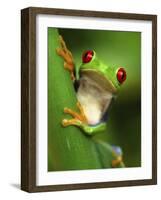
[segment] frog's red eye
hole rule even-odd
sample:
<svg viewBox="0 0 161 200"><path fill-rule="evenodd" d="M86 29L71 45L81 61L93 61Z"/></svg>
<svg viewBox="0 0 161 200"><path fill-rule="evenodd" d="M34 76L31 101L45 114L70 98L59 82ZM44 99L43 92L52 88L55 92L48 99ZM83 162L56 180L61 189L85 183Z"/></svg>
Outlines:
<svg viewBox="0 0 161 200"><path fill-rule="evenodd" d="M86 51L85 51L82 56L82 59L83 63L87 63L91 61L94 54L94 51L90 50Z"/></svg>
<svg viewBox="0 0 161 200"><path fill-rule="evenodd" d="M117 72L117 79L121 85L126 79L126 72L124 68L119 68L119 70Z"/></svg>

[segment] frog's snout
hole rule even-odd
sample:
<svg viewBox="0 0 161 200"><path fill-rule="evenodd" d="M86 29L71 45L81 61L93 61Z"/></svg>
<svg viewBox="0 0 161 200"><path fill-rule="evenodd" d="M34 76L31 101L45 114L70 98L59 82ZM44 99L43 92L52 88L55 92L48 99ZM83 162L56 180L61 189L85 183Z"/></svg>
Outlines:
<svg viewBox="0 0 161 200"><path fill-rule="evenodd" d="M127 76L126 71L123 67L120 67L117 71L116 75L117 77L118 82L121 84L125 81Z"/></svg>

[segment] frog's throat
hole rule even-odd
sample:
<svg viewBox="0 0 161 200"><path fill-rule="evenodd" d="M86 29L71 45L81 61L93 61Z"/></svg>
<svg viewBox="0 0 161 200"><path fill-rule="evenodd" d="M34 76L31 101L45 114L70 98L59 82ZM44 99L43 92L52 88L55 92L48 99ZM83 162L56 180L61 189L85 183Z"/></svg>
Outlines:
<svg viewBox="0 0 161 200"><path fill-rule="evenodd" d="M116 92L117 94L117 89L114 85L111 80L110 80L106 77L100 72L92 70L87 69L83 69L82 71L81 69L81 74L82 76L85 75L88 77L89 77L94 81L98 83L106 90L110 92L115 94Z"/></svg>

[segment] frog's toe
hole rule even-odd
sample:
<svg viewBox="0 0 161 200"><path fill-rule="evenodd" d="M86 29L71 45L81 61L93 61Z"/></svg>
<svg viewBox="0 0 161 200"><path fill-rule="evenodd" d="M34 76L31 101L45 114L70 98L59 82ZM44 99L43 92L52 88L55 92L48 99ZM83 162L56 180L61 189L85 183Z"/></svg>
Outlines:
<svg viewBox="0 0 161 200"><path fill-rule="evenodd" d="M68 126L68 120L67 119L63 119L62 121L62 125L65 127Z"/></svg>
<svg viewBox="0 0 161 200"><path fill-rule="evenodd" d="M69 113L69 108L65 107L64 109L64 113Z"/></svg>
<svg viewBox="0 0 161 200"><path fill-rule="evenodd" d="M78 119L74 118L72 119L63 119L62 121L62 125L65 127L71 125L72 125L80 126L81 123Z"/></svg>

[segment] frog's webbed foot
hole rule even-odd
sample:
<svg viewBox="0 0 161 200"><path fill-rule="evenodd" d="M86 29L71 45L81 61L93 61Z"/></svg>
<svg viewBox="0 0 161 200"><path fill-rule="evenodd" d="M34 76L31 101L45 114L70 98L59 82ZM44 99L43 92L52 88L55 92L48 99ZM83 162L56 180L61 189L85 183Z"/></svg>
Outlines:
<svg viewBox="0 0 161 200"><path fill-rule="evenodd" d="M80 126L84 123L87 123L87 120L82 107L80 103L78 102L77 101L77 106L80 112L79 114L78 112L71 110L73 109L68 108L64 108L64 113L69 114L74 118L71 119L63 119L62 121L62 125L65 126L73 125Z"/></svg>
<svg viewBox="0 0 161 200"><path fill-rule="evenodd" d="M68 70L69 71L71 75L71 79L74 80L75 80L74 71L74 60L72 54L68 48L67 47L65 43L65 41L64 41L62 36L59 36L60 43L61 47L56 49L57 54L63 58L64 60L64 68Z"/></svg>

